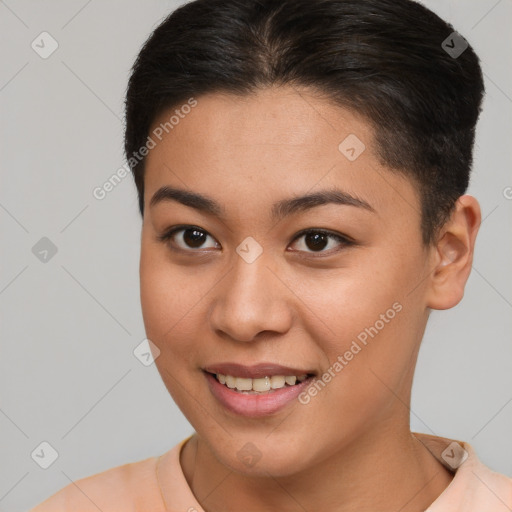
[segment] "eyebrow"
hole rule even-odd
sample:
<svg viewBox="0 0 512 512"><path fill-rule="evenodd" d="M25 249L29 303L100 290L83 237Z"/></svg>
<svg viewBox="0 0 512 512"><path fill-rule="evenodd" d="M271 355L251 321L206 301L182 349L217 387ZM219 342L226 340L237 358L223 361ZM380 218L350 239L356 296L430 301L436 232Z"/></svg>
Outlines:
<svg viewBox="0 0 512 512"><path fill-rule="evenodd" d="M287 216L316 207L329 204L334 204L361 208L376 213L374 208L367 202L348 193L336 188L331 188L304 195L278 201L272 205L271 212L271 216L273 220L279 220ZM150 203L150 208L162 202L174 201L195 209L203 213L217 217L221 219L225 219L225 210L220 204L210 197L197 193L169 186L163 186L156 191L152 197Z"/></svg>

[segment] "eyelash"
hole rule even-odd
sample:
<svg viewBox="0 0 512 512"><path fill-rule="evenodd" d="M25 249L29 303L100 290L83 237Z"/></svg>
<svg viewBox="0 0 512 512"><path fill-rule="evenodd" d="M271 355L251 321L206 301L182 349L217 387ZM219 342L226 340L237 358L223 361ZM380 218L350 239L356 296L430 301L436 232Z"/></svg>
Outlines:
<svg viewBox="0 0 512 512"><path fill-rule="evenodd" d="M331 255L340 251L345 248L355 245L355 242L347 237L322 229L309 228L299 232L292 241L292 243L304 236L310 234L321 234L338 241L342 245L341 249L325 251L296 251L299 252L303 252L314 257L320 257L324 254ZM157 240L162 243L170 241L176 233L181 231L194 230L199 231L209 236L211 236L208 232L201 228L191 225L181 225L172 227L162 234L157 236ZM202 252L201 249L189 249L175 248L168 244L171 250L192 253L198 253Z"/></svg>

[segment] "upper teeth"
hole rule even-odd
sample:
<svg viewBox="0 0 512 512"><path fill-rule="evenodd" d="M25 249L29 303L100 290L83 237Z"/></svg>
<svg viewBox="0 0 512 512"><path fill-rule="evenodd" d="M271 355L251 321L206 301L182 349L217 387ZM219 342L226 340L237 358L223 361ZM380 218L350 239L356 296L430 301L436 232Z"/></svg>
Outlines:
<svg viewBox="0 0 512 512"><path fill-rule="evenodd" d="M240 391L258 391L256 392L268 391L271 389L279 389L285 387L286 384L291 385L295 385L297 381L302 382L307 378L307 374L299 376L275 376L252 379L253 378L245 378L230 376L231 375L216 374L217 380L221 383L232 389L236 389Z"/></svg>

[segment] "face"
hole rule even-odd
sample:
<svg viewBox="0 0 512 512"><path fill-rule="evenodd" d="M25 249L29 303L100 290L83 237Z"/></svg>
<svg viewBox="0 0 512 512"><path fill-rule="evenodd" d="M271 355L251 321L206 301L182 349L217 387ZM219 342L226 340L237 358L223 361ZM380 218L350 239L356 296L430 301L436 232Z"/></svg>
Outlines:
<svg viewBox="0 0 512 512"><path fill-rule="evenodd" d="M168 391L217 461L237 471L250 474L290 475L321 463L334 453L365 442L384 427L394 432L409 423L408 403L415 360L428 315L425 303L425 282L428 254L421 242L419 198L413 183L379 164L372 129L365 120L305 91L277 87L244 97L216 94L202 96L161 138L147 156L140 268L142 310L147 336L161 351L155 362ZM155 119L152 130L170 119L174 108ZM207 202L171 192L170 188L206 197ZM297 199L315 193L309 201Z"/></svg>

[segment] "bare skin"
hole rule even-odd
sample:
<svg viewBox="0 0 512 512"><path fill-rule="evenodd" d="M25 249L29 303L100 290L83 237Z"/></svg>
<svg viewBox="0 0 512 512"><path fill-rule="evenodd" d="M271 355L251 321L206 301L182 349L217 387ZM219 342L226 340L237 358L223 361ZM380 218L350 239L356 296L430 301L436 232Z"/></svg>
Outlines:
<svg viewBox="0 0 512 512"><path fill-rule="evenodd" d="M460 197L455 211L431 247L422 246L420 227L420 198L412 181L382 165L375 152L371 126L362 118L302 90L286 87L265 90L245 97L214 94L197 98L198 104L150 152L146 162L145 203L140 266L142 311L147 335L162 351L155 362L168 390L197 433L181 452L181 465L193 493L207 512L278 510L284 512L323 510L331 512L417 512L425 510L445 489L453 477L409 431L409 407L414 367L430 309L448 309L460 302L471 267L475 240L481 220L479 203L470 195ZM278 412L262 418L248 418L225 409L210 392L202 367L223 361L249 365L264 361L304 369L321 376L366 328L373 326L395 303L402 307L351 361L307 405L294 401ZM335 187L369 204L371 209L351 205L325 204L275 220L270 217L271 205L276 201ZM225 209L222 219L171 200L149 205L154 192L166 185L206 195ZM299 231L313 227L351 238L351 245L326 237L325 248L315 249ZM172 226L189 225L205 233L202 246L190 246L183 230L164 242L157 238ZM350 134L355 134L367 148L352 162L337 147ZM264 250L256 260L248 264L235 250L250 235ZM248 442L255 446L262 457L250 467L236 455ZM164 112L152 127L168 119L172 112Z"/></svg>

